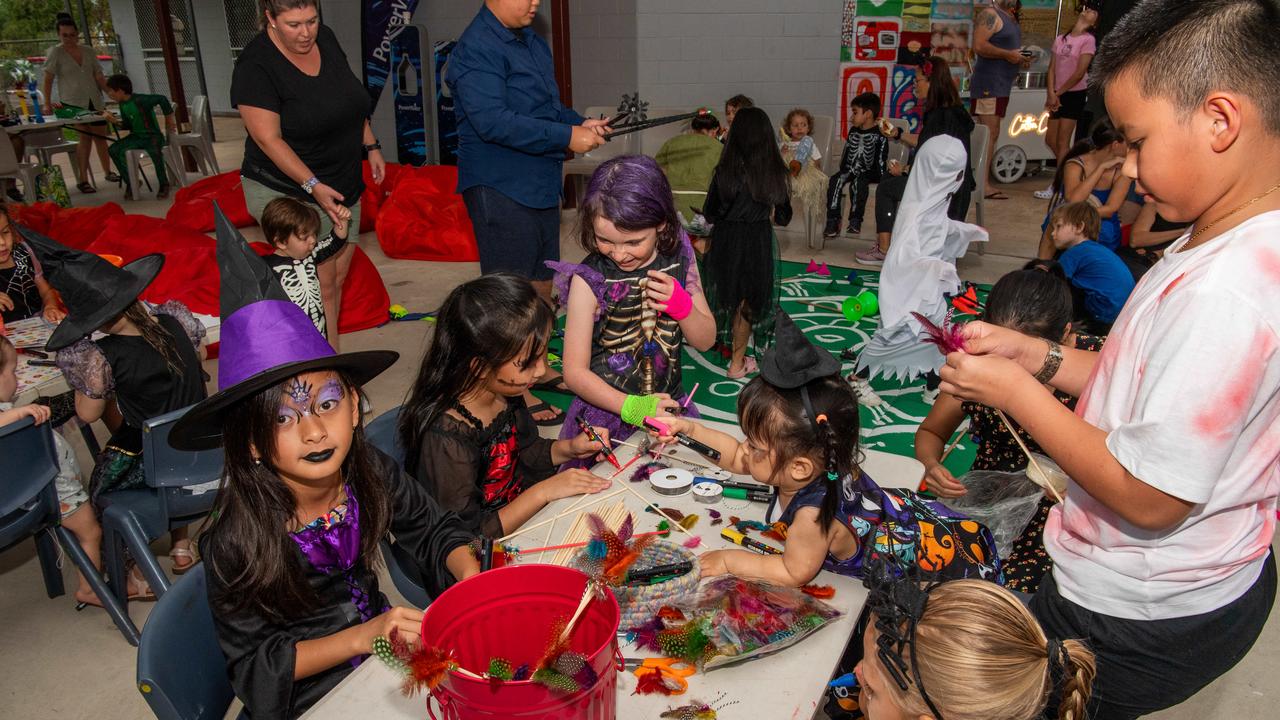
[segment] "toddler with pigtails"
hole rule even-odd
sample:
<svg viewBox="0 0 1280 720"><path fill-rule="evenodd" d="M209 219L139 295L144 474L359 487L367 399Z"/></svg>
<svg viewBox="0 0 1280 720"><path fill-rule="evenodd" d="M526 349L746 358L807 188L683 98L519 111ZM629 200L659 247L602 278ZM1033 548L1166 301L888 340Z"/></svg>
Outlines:
<svg viewBox="0 0 1280 720"><path fill-rule="evenodd" d="M873 558L888 558L902 573L924 573L946 578L971 577L1000 582L1001 567L993 537L985 527L911 491L882 489L858 467L858 405L852 389L839 377L840 363L828 352L813 345L785 313L778 312L775 345L762 357L760 375L745 387L738 399L738 415L746 440L742 441L681 418L661 418L672 434L683 433L721 452L723 468L777 488L777 495L765 518L786 523L786 545L782 555L761 555L738 549L710 551L700 557L703 575L731 574L794 587L809 584L821 569L860 578ZM672 441L669 434L658 439Z"/></svg>
<svg viewBox="0 0 1280 720"><path fill-rule="evenodd" d="M570 407L560 437L567 440L579 432L578 420L607 429L610 437L623 437L625 426L642 427L644 418L684 410L696 416L694 405L684 409L686 396L681 381L682 348L686 341L701 352L710 348L715 339L715 322L706 301L690 241L680 225L667 179L652 157L621 156L603 163L590 178L579 214L578 237L587 256L581 264L547 262L557 273L555 282L560 301L567 306L563 359L564 381L577 396ZM579 459L565 465L586 465L590 459Z"/></svg>

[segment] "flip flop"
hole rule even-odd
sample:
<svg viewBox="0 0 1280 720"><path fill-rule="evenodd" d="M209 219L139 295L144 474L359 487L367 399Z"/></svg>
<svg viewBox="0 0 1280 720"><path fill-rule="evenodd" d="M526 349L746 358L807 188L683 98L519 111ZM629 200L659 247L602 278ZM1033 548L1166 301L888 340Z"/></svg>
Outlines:
<svg viewBox="0 0 1280 720"><path fill-rule="evenodd" d="M563 373L551 379L533 384L530 388L531 391L542 391L551 392L571 396L575 395L568 387L564 380Z"/></svg>
<svg viewBox="0 0 1280 720"><path fill-rule="evenodd" d="M1005 200L1009 199L1008 196L1001 191L994 191L989 193L984 196L984 199L999 200Z"/></svg>
<svg viewBox="0 0 1280 720"><path fill-rule="evenodd" d="M189 548L175 547L170 550L169 555L174 562L171 571L176 575L182 575L189 571L196 565L197 561L193 552ZM179 558L185 558L188 562L181 566L177 563Z"/></svg>
<svg viewBox="0 0 1280 720"><path fill-rule="evenodd" d="M726 377L730 379L742 379L749 375L759 371L757 361L751 357L745 357L742 371L736 374L731 371L726 371Z"/></svg>
<svg viewBox="0 0 1280 720"><path fill-rule="evenodd" d="M553 418L538 420L540 419L534 418L534 422L538 425L544 427L550 427L562 424L564 419L562 411L546 402L543 401L527 408L531 416L541 412L548 411L555 413Z"/></svg>
<svg viewBox="0 0 1280 720"><path fill-rule="evenodd" d="M83 194L91 194L97 192L96 188L92 185L88 181L77 183L76 188Z"/></svg>

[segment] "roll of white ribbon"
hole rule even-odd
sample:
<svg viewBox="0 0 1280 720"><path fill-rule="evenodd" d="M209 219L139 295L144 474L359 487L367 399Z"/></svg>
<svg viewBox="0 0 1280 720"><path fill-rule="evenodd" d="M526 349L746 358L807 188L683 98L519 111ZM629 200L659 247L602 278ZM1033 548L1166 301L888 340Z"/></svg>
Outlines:
<svg viewBox="0 0 1280 720"><path fill-rule="evenodd" d="M687 470L668 468L653 472L650 476L650 484L653 490L661 495L672 496L683 495L689 491L693 483L693 474Z"/></svg>

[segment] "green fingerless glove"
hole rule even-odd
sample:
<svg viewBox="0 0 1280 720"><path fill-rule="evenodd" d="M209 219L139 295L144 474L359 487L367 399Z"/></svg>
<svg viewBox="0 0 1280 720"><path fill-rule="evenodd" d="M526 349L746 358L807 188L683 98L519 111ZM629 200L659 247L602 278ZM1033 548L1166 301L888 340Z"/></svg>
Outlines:
<svg viewBox="0 0 1280 720"><path fill-rule="evenodd" d="M660 398L656 395L627 395L621 410L621 417L624 422L637 427L644 427L644 419L657 413Z"/></svg>

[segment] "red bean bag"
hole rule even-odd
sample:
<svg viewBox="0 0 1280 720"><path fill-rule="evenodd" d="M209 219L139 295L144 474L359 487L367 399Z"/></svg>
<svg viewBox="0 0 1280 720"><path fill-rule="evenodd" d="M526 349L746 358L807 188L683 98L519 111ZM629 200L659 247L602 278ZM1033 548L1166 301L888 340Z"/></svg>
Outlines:
<svg viewBox="0 0 1280 720"><path fill-rule="evenodd" d="M176 191L173 204L165 217L172 225L200 232L214 231L213 203L215 200L231 222L238 228L258 224L247 210L239 171L231 171L202 179Z"/></svg>
<svg viewBox="0 0 1280 720"><path fill-rule="evenodd" d="M39 202L29 205L10 203L5 206L11 221L24 226L42 234L47 235L55 213L59 206L51 202Z"/></svg>
<svg viewBox="0 0 1280 720"><path fill-rule="evenodd" d="M69 247L83 250L93 243L111 218L125 215L122 207L113 201L98 206L90 207L56 208L47 232L49 237Z"/></svg>
<svg viewBox="0 0 1280 720"><path fill-rule="evenodd" d="M390 296L377 269L362 249L357 246L354 250L347 277L343 285L341 306L339 312L339 335L380 326L389 321ZM254 242L250 244L259 255L265 256L273 252L272 248L264 242Z"/></svg>
<svg viewBox="0 0 1280 720"><path fill-rule="evenodd" d="M427 166L419 168L404 168L399 172L394 189L381 207L376 225L378 240L385 254L393 258L435 261L470 262L478 261L478 252L472 226L461 196L454 192L457 170L451 166Z"/></svg>
<svg viewBox="0 0 1280 720"><path fill-rule="evenodd" d="M109 219L95 243L86 248L89 252L116 254L128 262L150 253L161 252L166 258L161 271L140 297L156 304L175 299L182 302L195 313L218 315L218 277L214 239L206 235L173 225L164 220L143 215L122 215Z"/></svg>
<svg viewBox="0 0 1280 720"><path fill-rule="evenodd" d="M379 209L383 199L381 186L374 182L368 161L362 163L363 180L365 187L360 199L360 226L358 231L362 233L374 230Z"/></svg>

